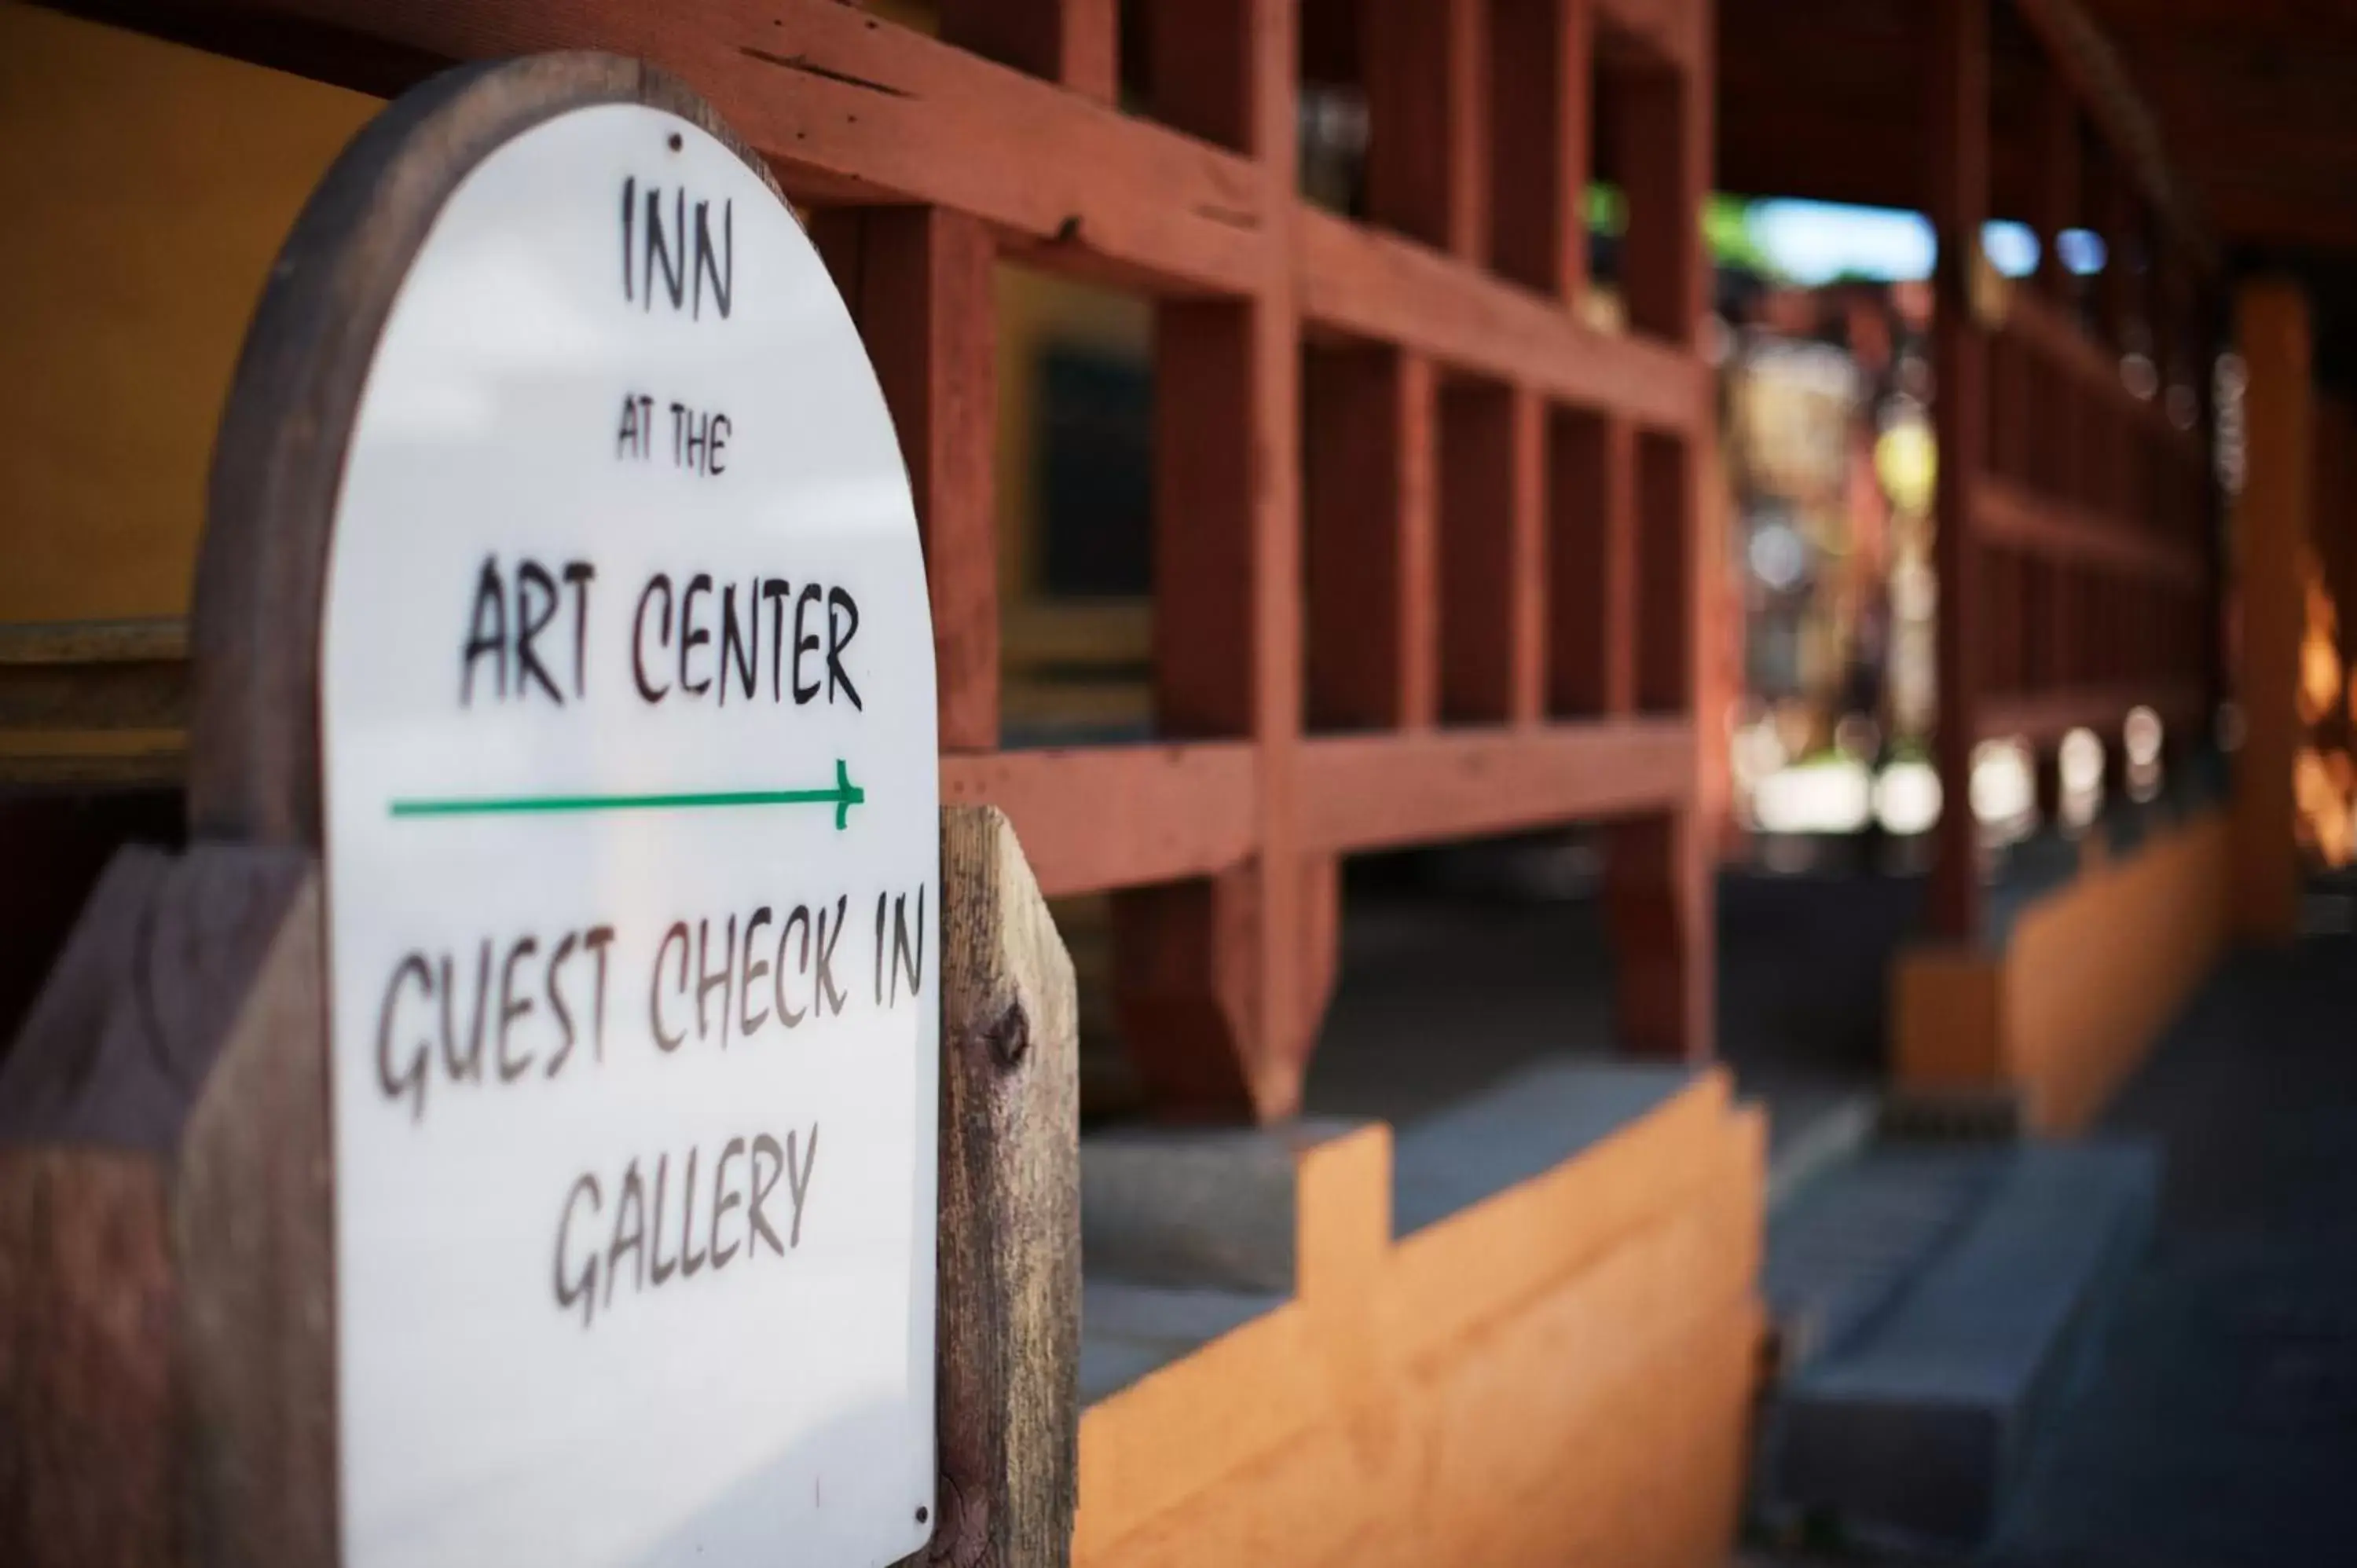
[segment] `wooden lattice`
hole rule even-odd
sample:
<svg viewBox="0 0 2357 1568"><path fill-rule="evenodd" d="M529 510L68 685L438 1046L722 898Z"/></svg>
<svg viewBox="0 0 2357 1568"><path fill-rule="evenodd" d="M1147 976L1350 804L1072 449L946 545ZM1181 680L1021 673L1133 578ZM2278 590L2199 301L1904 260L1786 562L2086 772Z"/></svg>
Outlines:
<svg viewBox="0 0 2357 1568"><path fill-rule="evenodd" d="M1940 768L1945 799L1932 909L1943 935L1975 936L1980 925L1977 825L1968 801L1974 750L1986 737L2020 737L2050 752L2073 728L2094 729L2118 755L2126 715L2150 707L2180 737L2203 732L2221 687L2213 490L2209 446L2210 366L2216 340L2214 258L2157 158L2150 126L2122 100L2091 31L2068 0L1940 0L1929 20L1930 205L1940 239L1935 364L1937 381ZM1979 259L1978 237L1989 209L1991 143L1996 131L2034 136L2040 271L2025 287L1997 285ZM1997 5L2011 5L2045 61L2040 113L2029 127L1992 124L1989 29ZM2061 256L2061 235L2076 228L2096 231L2109 252L2092 299L2082 301Z"/></svg>
<svg viewBox="0 0 2357 1568"><path fill-rule="evenodd" d="M386 94L451 61L582 48L648 59L691 84L765 157L804 211L865 336L903 440L925 540L939 656L944 800L1002 805L1049 894L1113 893L1117 1003L1130 1052L1162 1104L1276 1116L1293 1108L1335 970L1340 859L1357 852L1583 820L1612 820L1609 881L1625 1043L1678 1056L1708 1052L1712 922L1706 835L1696 825L1701 475L1714 403L1699 342L1708 282L1696 220L1711 163L1711 15L1699 0L943 0L936 37L834 0L650 5L639 0L167 0L136 21L199 46ZM993 266L1006 259L1147 296L1154 306L1154 745L1002 751ZM1304 76L1354 91L1367 113L1362 220L1342 216L1300 194L1297 122ZM1597 169L1616 180L1629 217L1618 251L1623 332L1590 326L1587 194Z"/></svg>

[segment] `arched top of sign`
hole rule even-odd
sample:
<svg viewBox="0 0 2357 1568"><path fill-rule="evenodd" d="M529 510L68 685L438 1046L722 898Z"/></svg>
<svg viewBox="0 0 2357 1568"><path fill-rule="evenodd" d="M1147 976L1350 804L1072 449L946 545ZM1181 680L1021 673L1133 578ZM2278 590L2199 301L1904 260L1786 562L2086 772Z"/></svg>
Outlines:
<svg viewBox="0 0 2357 1568"><path fill-rule="evenodd" d="M322 180L275 260L243 344L216 441L195 590L192 744L188 790L190 827L199 836L319 847L318 650L330 540L350 438L388 316L420 250L451 196L490 154L552 118L603 104L640 104L684 120L732 152L785 208L767 166L694 91L647 63L603 53L576 51L460 67L408 91L365 125Z"/></svg>

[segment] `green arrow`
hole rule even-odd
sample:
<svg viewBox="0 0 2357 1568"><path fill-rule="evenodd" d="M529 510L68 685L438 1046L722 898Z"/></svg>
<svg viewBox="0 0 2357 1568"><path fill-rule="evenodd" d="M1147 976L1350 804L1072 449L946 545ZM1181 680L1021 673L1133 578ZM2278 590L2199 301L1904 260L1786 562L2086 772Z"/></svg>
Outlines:
<svg viewBox="0 0 2357 1568"><path fill-rule="evenodd" d="M845 831L851 807L866 802L866 790L850 780L845 761L838 757L834 786L822 789L625 795L562 795L427 799L393 801L389 811L395 818L410 818L665 810L832 803L835 810L835 829Z"/></svg>

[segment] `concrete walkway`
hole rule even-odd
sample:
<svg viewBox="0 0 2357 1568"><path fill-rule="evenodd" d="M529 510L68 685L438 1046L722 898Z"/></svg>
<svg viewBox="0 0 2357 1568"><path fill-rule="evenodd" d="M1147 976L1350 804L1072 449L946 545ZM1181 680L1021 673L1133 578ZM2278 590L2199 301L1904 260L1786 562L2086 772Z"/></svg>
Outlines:
<svg viewBox="0 0 2357 1568"><path fill-rule="evenodd" d="M2166 1187L2156 1245L2124 1293L2095 1359L2036 1451L2029 1486L1986 1560L2007 1568L2169 1568L2357 1562L2357 938L2312 937L2288 951L2237 956L2203 992L2113 1111L2110 1129L2157 1138L2166 1150Z"/></svg>

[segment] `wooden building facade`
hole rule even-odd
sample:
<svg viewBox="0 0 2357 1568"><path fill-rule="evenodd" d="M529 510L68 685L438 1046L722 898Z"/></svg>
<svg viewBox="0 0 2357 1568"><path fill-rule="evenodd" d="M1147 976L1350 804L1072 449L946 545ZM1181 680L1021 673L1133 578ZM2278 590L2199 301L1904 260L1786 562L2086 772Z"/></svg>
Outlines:
<svg viewBox="0 0 2357 1568"><path fill-rule="evenodd" d="M943 0L940 5L168 0L54 11L0 5L0 163L47 240L0 256L0 290L22 304L0 478L0 845L11 858L0 1027L13 1032L106 855L124 839L178 835L187 756L187 602L212 426L254 292L310 184L382 101L451 63L559 48L641 56L691 84L768 161L828 261L896 419L922 532L938 658L942 799L1005 810L1047 895L1110 899L1112 992L1125 1043L1161 1119L1222 1123L1200 1147L1282 1240L1219 1276L1263 1305L1186 1354L1109 1385L1082 1417L1077 1558L1113 1565L1242 1560L1715 1563L1734 1531L1757 1350L1765 1124L1712 1063L1725 549L1705 499L1718 413L1700 205L1713 188L1922 208L1935 222L1940 831L1928 941L1897 978L1894 1072L1913 1089L2011 1095L2040 1128L2084 1122L2229 937L2229 887L2246 931L2286 925L2290 815L2272 793L2190 808L2135 846L2085 851L2072 880L2030 913L1995 912L1971 796L1981 746L2094 729L2123 757L2128 716L2149 712L2190 755L2239 676L2249 696L2287 667L2275 595L2318 471L2307 435L2307 324L2296 300L2244 299L2251 432L2239 543L2221 526L2212 368L2230 325L2225 263L2113 51L2070 0ZM1618 1047L1644 1063L1589 1067L1592 1115L1539 1167L1445 1211L1420 1209L1415 1182L1469 1146L1294 1121L1338 964L1341 865L1356 854L1577 822L1601 830ZM1120 294L1152 321L1150 736L1115 743L1010 745L1001 269L1011 264ZM1365 107L1363 188L1349 212L1303 188L1304 94L1340 87ZM1585 204L1598 179L1625 204L1615 330L1593 308ZM1980 258L1990 217L2024 220L2045 242L2037 277L2007 287ZM2289 768L2290 725L2252 699L2246 755ZM2089 288L2058 261L2062 233L2087 230L2114 258ZM0 1411L35 1409L45 1391L0 1362ZM1100 1203L1090 1265L1125 1255ZM2245 592L2239 669L2222 606Z"/></svg>
<svg viewBox="0 0 2357 1568"><path fill-rule="evenodd" d="M1623 1037L1633 1050L1690 1059L1709 1055L1712 916L1707 849L1695 827L1698 481L1713 405L1699 344L1707 279L1692 213L1709 177L1710 31L1704 5L1524 4L1435 8L980 1L940 7L937 38L831 3L756 16L722 11L170 6L143 20L163 34L375 94L451 59L586 46L647 57L698 86L770 161L838 272L899 424L925 533L940 659L944 799L1006 808L1051 895L1114 893L1116 988L1125 1036L1157 1101L1168 1110L1274 1119L1292 1110L1334 970L1339 858L1365 850L1578 820L1610 820ZM1002 750L993 268L1001 257L1143 295L1154 309L1153 745ZM62 579L91 564L76 524L137 534L135 609L29 577L8 634L18 678L137 686L118 706L16 703L17 774L173 782L178 562L192 553L205 399L161 409L132 456L152 479L135 503L178 516L124 523L121 487L22 477L28 550ZM1357 84L1367 102L1366 221L1351 220L1300 197L1295 130L1303 74ZM1629 192L1627 335L1587 326L1584 194L1600 162ZM89 602L79 625L42 606Z"/></svg>

